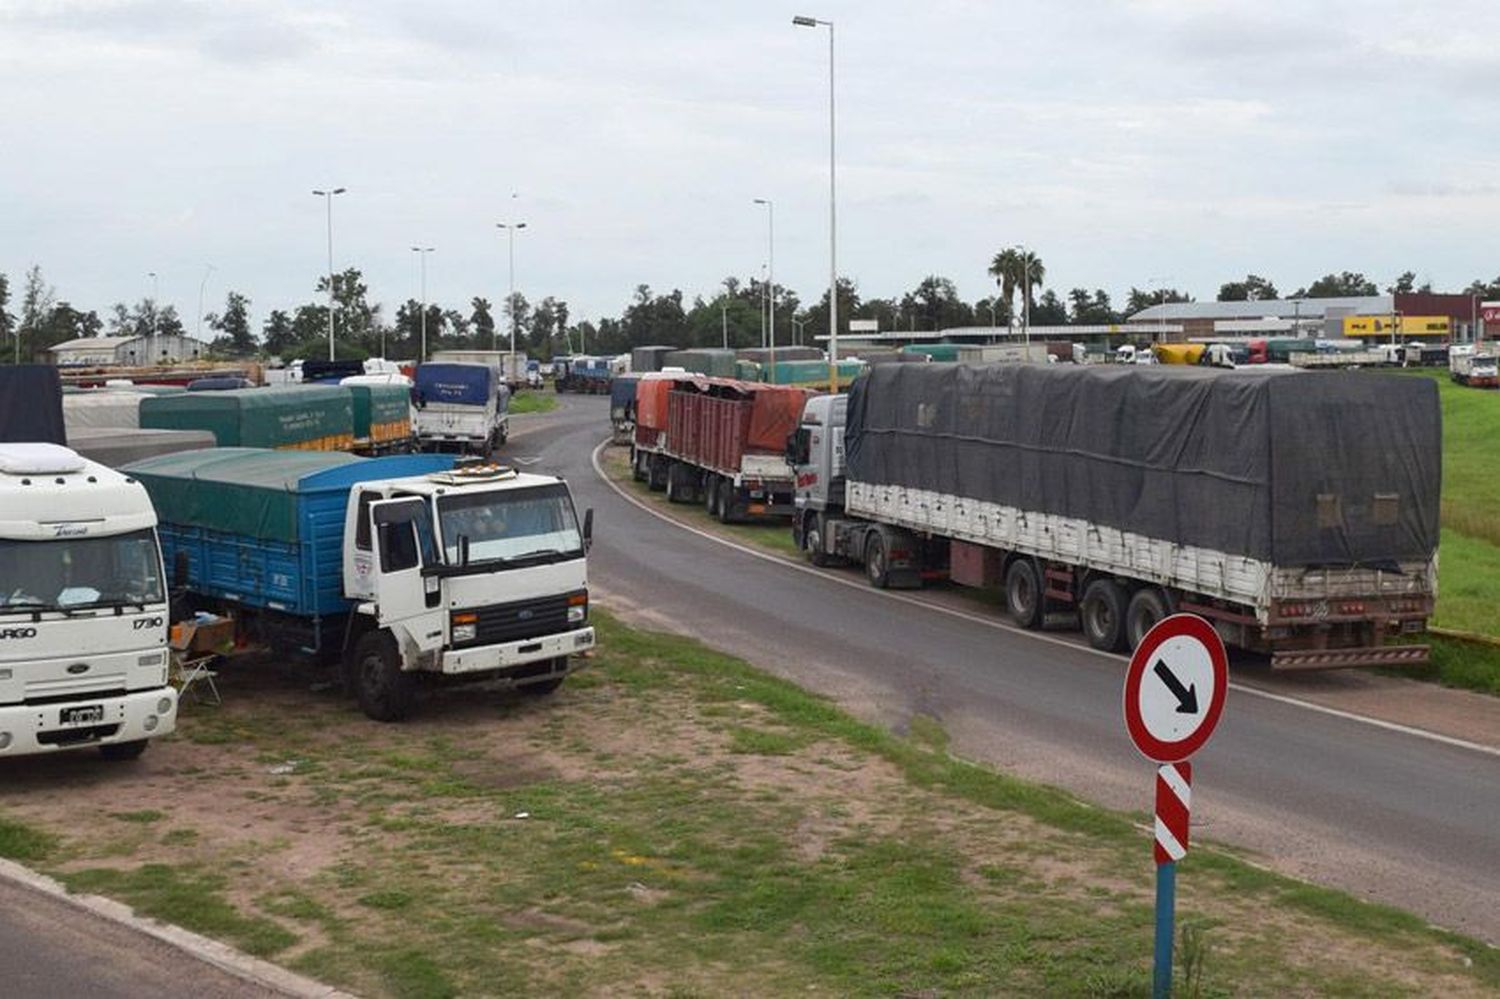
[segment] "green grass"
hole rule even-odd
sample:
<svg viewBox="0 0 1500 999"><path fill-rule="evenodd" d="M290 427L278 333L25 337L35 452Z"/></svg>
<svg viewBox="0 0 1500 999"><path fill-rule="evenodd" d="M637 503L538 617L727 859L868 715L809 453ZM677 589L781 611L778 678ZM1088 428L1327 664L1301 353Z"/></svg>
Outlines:
<svg viewBox="0 0 1500 999"><path fill-rule="evenodd" d="M540 390L533 389L518 392L511 397L508 410L510 414L515 415L550 412L556 409L558 403L557 394Z"/></svg>
<svg viewBox="0 0 1500 999"><path fill-rule="evenodd" d="M0 815L0 857L23 862L33 862L45 859L53 852L57 844L57 837L51 833L36 829Z"/></svg>
<svg viewBox="0 0 1500 999"><path fill-rule="evenodd" d="M64 874L62 879L70 891L110 895L127 903L140 912L209 936L224 939L251 954L264 957L283 951L297 942L298 937L276 922L263 918L244 915L224 898L225 877L191 866L174 867L163 864L147 864L133 869L93 868Z"/></svg>
<svg viewBox="0 0 1500 999"><path fill-rule="evenodd" d="M425 998L463 994L868 995L1142 995L1148 987L1151 938L1150 846L1136 819L950 756L941 719L915 716L905 737L852 717L829 701L688 638L632 630L598 610L601 645L591 667L546 701L520 699L394 730L307 698L301 684L281 698L226 698L224 709L185 716L181 725L237 734L236 758L255 761L242 775L216 772L224 808L253 818L269 800L309 838L328 842L322 870L277 866L284 829L257 843L198 841L188 865L107 854L120 829L59 821L64 835L0 821L0 845L19 840L75 890L110 893L146 913L225 940L361 994ZM1179 921L1196 928L1205 994L1418 994L1453 984L1500 988L1495 950L1426 926L1415 916L1280 876L1199 844L1181 867ZM308 765L270 787L261 762L295 758ZM189 731L157 752L204 753ZM164 795L162 824L184 822ZM161 849L143 836L138 852Z"/></svg>

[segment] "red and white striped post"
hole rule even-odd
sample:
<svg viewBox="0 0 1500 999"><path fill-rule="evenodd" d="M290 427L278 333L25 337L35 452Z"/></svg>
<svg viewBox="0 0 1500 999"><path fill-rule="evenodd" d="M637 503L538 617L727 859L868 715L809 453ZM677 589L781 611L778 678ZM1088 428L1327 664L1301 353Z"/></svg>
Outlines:
<svg viewBox="0 0 1500 999"><path fill-rule="evenodd" d="M1175 863L1186 855L1189 837L1191 787L1191 764L1185 761L1161 765L1157 771L1155 808L1156 914L1154 950L1153 996L1161 999L1170 996L1175 914Z"/></svg>

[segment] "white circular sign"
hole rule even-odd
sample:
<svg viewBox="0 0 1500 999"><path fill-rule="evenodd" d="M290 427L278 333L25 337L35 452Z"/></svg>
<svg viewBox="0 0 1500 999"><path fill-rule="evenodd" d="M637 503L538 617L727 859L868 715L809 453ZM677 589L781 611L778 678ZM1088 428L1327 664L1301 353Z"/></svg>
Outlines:
<svg viewBox="0 0 1500 999"><path fill-rule="evenodd" d="M1137 748L1150 759L1165 763L1180 762L1198 750L1212 733L1222 711L1227 685L1227 659L1221 638L1207 621L1190 614L1175 614L1154 625L1134 651L1125 679L1124 710L1127 729Z"/></svg>

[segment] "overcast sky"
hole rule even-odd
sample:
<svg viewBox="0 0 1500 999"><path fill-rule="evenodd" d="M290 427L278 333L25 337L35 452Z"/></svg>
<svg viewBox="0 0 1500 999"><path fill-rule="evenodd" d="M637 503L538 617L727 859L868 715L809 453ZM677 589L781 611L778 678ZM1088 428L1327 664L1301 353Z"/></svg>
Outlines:
<svg viewBox="0 0 1500 999"><path fill-rule="evenodd" d="M1120 303L1131 285L1169 284L1211 299L1220 283L1253 270L1289 291L1330 270L1361 269L1384 284L1405 268L1445 289L1498 274L1500 5L1488 2L961 2L482 2L39 2L0 0L0 269L13 279L36 262L63 297L89 309L150 294L149 270L192 328L205 268L210 310L230 287L251 296L253 318L310 299L326 258L323 205L312 187L347 186L334 205L335 264L360 267L386 310L417 291L414 243L430 245L428 297L450 305L505 295L506 243L494 224L514 211L529 225L516 241L517 287L534 301L547 293L568 300L576 318L618 314L637 283L711 297L722 276L757 274L766 257L766 214L753 197L776 201L776 278L811 302L827 284L827 33L792 27L794 12L838 22L839 267L867 296L899 294L932 272L952 278L970 301L991 292L986 263L1000 246L1024 241L1044 258L1051 287L1102 286Z"/></svg>

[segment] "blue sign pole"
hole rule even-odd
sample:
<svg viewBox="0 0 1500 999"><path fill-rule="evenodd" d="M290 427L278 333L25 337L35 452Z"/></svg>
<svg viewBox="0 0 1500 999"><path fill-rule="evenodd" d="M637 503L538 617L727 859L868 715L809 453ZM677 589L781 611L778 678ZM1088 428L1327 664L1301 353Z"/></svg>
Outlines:
<svg viewBox="0 0 1500 999"><path fill-rule="evenodd" d="M1175 903L1175 861L1156 865L1156 910L1153 989L1153 999L1169 999L1171 993Z"/></svg>

